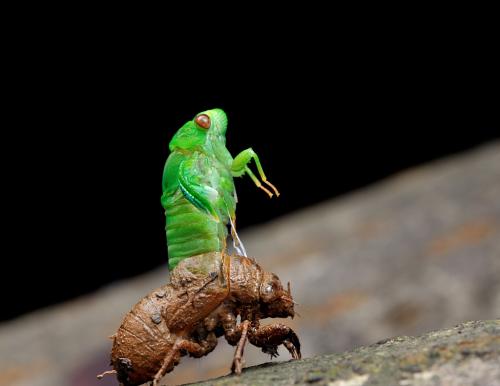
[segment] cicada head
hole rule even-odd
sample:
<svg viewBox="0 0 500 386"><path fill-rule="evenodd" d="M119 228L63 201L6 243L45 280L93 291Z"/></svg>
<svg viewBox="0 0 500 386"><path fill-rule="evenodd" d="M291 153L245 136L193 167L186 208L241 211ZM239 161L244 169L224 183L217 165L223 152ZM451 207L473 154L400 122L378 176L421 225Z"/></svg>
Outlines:
<svg viewBox="0 0 500 386"><path fill-rule="evenodd" d="M290 282L287 286L287 290L284 289L278 276L273 273L265 272L263 275L260 287L260 304L261 312L263 317L279 317L284 318L289 317L293 318L295 314L294 309L294 303L290 289Z"/></svg>
<svg viewBox="0 0 500 386"><path fill-rule="evenodd" d="M196 115L192 120L185 123L175 134L169 144L170 151L180 150L189 151L200 150L209 142L220 142L225 144L225 135L227 128L227 117L224 111L220 109L210 109L202 112Z"/></svg>

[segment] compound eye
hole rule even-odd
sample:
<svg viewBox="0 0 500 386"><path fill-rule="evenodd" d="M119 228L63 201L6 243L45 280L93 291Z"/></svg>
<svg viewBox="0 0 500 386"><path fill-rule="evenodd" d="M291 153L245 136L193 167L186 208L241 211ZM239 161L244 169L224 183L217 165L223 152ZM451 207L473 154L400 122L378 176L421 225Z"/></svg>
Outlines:
<svg viewBox="0 0 500 386"><path fill-rule="evenodd" d="M273 282L269 282L262 285L261 292L262 300L267 303L273 301L276 297L277 294L276 289L277 291L276 284Z"/></svg>
<svg viewBox="0 0 500 386"><path fill-rule="evenodd" d="M207 129L209 129L211 124L210 118L208 115L204 114L199 114L195 119L196 124L202 128Z"/></svg>
<svg viewBox="0 0 500 386"><path fill-rule="evenodd" d="M271 295L274 291L274 286L271 284L267 284L264 289L264 291L263 291L265 295Z"/></svg>

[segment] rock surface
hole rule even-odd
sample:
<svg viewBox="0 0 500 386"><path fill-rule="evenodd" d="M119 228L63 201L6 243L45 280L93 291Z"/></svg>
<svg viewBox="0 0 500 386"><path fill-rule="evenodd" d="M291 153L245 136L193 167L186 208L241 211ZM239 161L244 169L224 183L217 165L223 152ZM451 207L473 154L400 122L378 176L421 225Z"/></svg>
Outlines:
<svg viewBox="0 0 500 386"><path fill-rule="evenodd" d="M465 322L453 328L435 331L416 338L405 336L389 339L345 353L319 356L299 361L293 361L282 363L268 363L246 369L240 377L232 375L193 384L197 386L262 385L318 385L341 386L419 386L423 385L442 386L448 385L459 386L481 385L500 386L500 320Z"/></svg>
<svg viewBox="0 0 500 386"><path fill-rule="evenodd" d="M283 282L290 281L300 317L286 321L301 337L304 358L325 354L338 353L398 335L416 335L454 325L467 320L488 320L500 317L500 146L498 142L456 156L407 171L365 189L282 218L240 234L247 249L265 269L278 273ZM106 338L116 331L125 313L148 292L166 282L168 275L166 267L137 278L114 284L88 296L34 313L0 325L0 385L31 386L61 385L84 386L108 386L118 384L111 378L98 382L94 375L108 368L110 341ZM214 378L228 373L234 349L221 339L215 351L208 356L197 360L184 358L179 366L165 378L165 383L176 384ZM245 351L247 366L268 362L268 357L250 345ZM287 360L288 354L281 349L280 360ZM302 186L304 194L315 186Z"/></svg>

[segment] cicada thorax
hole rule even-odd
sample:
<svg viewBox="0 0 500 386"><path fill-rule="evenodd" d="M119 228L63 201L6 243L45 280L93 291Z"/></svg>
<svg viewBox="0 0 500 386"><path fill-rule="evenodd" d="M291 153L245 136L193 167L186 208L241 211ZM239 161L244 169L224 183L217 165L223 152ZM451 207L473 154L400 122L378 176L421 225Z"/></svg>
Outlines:
<svg viewBox="0 0 500 386"><path fill-rule="evenodd" d="M252 258L236 255L232 255L229 262L230 266L228 266L230 287L230 297L236 300L240 303L248 304L252 304L259 301L259 289L262 279L263 271L259 264Z"/></svg>
<svg viewBox="0 0 500 386"><path fill-rule="evenodd" d="M165 314L166 322L170 329L181 334L185 331L189 331L192 326L207 316L225 300L229 294L230 290L229 275L230 257L224 253L216 252L211 252L204 254L196 255L181 261L171 273L171 284L178 292L178 296L176 300L168 303L165 308Z"/></svg>

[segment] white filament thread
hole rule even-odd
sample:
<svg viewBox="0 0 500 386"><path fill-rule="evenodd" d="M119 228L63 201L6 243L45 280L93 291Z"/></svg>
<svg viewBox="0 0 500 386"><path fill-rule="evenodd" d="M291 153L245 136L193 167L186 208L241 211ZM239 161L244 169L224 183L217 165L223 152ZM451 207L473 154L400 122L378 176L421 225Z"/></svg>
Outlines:
<svg viewBox="0 0 500 386"><path fill-rule="evenodd" d="M233 242L233 246L237 253L242 256L247 257L246 249L245 248L237 233L236 228L233 221L231 217L228 212L231 228L231 235Z"/></svg>

